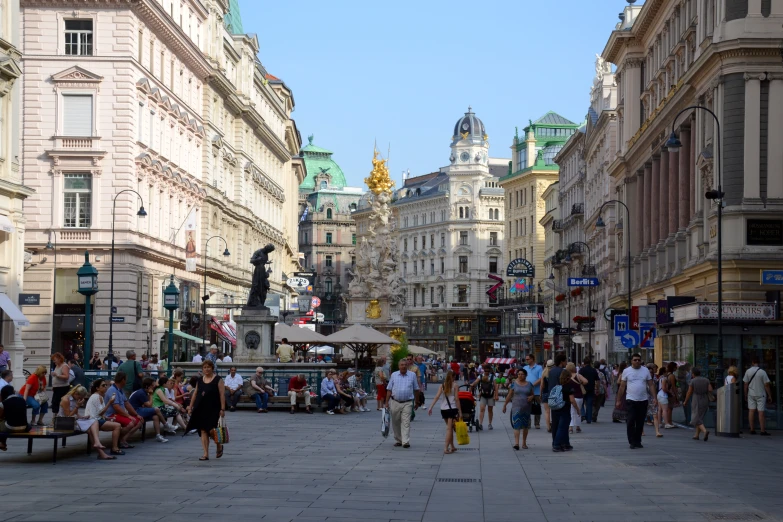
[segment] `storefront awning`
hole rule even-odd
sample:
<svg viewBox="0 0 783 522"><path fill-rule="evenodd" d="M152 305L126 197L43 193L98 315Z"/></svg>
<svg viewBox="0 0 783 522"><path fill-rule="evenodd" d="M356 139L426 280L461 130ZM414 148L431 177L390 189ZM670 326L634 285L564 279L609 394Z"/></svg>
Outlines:
<svg viewBox="0 0 783 522"><path fill-rule="evenodd" d="M5 313L14 323L16 327L29 326L30 322L14 303L11 300L5 293L0 293L0 307Z"/></svg>
<svg viewBox="0 0 783 522"><path fill-rule="evenodd" d="M14 225L8 217L4 215L0 215L0 230L9 233L14 233L15 229Z"/></svg>
<svg viewBox="0 0 783 522"><path fill-rule="evenodd" d="M172 330L173 335L180 337L184 339L196 342L200 344L203 343L203 340L199 338L185 333L179 330Z"/></svg>
<svg viewBox="0 0 783 522"><path fill-rule="evenodd" d="M494 364L513 364L516 362L516 358L487 358L485 362L485 363Z"/></svg>

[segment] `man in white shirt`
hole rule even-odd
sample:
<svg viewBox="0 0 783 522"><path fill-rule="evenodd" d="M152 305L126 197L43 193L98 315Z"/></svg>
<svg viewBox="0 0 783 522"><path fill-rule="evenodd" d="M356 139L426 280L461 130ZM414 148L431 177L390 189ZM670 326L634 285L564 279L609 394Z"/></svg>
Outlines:
<svg viewBox="0 0 783 522"><path fill-rule="evenodd" d="M6 386L12 386L13 374L11 370L5 369L0 372L0 390Z"/></svg>
<svg viewBox="0 0 783 522"><path fill-rule="evenodd" d="M385 406L389 407L391 403L391 422L394 434L395 442L394 446L409 448L411 416L413 411L416 407L414 403L415 393L419 391L418 377L408 369L408 359L400 359L399 364L399 371L393 373L387 385L387 392Z"/></svg>
<svg viewBox="0 0 783 522"><path fill-rule="evenodd" d="M631 367L626 368L623 372L615 406L619 408L621 404L621 398L625 393L627 413L627 437L631 449L643 448L641 439L648 406L648 389L654 405L657 405L655 385L649 370L642 365L641 354L633 354L631 361Z"/></svg>
<svg viewBox="0 0 783 522"><path fill-rule="evenodd" d="M765 406L767 402L772 403L772 395L770 391L770 380L766 372L759 367L759 358L755 355L752 359L752 367L747 370L743 378L745 395L748 401L750 434L756 434L754 426L754 414L758 410L760 429L760 435L765 436L771 435L766 431L765 414Z"/></svg>
<svg viewBox="0 0 783 522"><path fill-rule="evenodd" d="M242 394L243 380L241 376L237 372L236 367L230 367L230 374L224 379L226 402L230 402L230 411L236 411L236 406Z"/></svg>
<svg viewBox="0 0 783 522"><path fill-rule="evenodd" d="M233 362L232 358L231 357L227 352L223 357L222 362L224 363L228 363Z"/></svg>
<svg viewBox="0 0 783 522"><path fill-rule="evenodd" d="M192 361L194 363L202 363L203 361L202 355L200 353L196 353L193 358Z"/></svg>

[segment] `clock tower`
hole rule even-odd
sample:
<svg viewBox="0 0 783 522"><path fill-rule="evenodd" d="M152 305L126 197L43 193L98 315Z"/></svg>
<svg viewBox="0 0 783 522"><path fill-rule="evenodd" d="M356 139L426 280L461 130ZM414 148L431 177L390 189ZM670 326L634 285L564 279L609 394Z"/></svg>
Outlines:
<svg viewBox="0 0 783 522"><path fill-rule="evenodd" d="M462 170L453 167L473 167L468 170L475 170L476 165L488 170L488 155L489 143L483 122L473 113L470 106L467 112L455 123L451 146L450 164L453 170Z"/></svg>

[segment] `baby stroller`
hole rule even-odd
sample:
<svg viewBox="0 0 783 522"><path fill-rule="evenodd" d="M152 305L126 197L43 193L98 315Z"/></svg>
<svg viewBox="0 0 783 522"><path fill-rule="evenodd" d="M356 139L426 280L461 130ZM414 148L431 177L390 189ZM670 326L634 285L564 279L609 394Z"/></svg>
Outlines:
<svg viewBox="0 0 783 522"><path fill-rule="evenodd" d="M471 390L469 384L466 384L459 387L459 389L465 388L465 391L458 391L458 398L462 412L462 416L463 420L468 426L469 431L472 432L475 426L478 431L478 422L476 418L476 399Z"/></svg>

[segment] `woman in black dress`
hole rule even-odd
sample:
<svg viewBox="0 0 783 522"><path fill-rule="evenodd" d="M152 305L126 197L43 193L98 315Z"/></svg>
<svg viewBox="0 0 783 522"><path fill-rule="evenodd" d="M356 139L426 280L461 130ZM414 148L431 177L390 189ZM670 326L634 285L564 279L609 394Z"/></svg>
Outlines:
<svg viewBox="0 0 783 522"><path fill-rule="evenodd" d="M204 453L200 460L204 461L209 459L209 436L211 431L216 428L220 417L224 417L225 411L225 389L223 380L214 372L214 362L207 360L202 363L202 374L193 392L191 404L188 409L190 417L185 433L189 433L193 428L199 432ZM217 444L216 459L223 456L223 445Z"/></svg>

